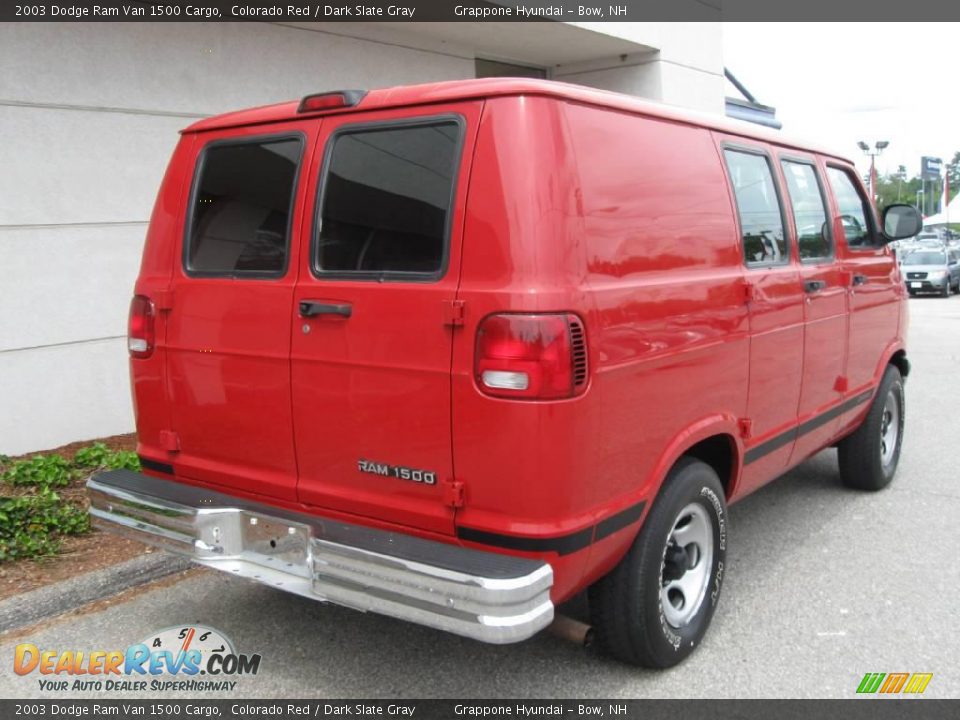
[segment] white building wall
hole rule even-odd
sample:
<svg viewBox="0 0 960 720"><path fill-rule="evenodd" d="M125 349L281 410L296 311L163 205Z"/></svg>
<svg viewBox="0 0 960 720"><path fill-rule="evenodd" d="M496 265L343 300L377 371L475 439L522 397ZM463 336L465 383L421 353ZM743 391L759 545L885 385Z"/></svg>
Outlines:
<svg viewBox="0 0 960 720"><path fill-rule="evenodd" d="M553 70L553 77L557 79L645 97L671 104L716 113L724 113L725 88L722 53L722 36L719 23L608 23L575 23L580 28L615 36L654 49L649 52L613 55L575 64L561 64Z"/></svg>
<svg viewBox="0 0 960 720"><path fill-rule="evenodd" d="M0 454L16 454L133 430L125 344L126 315L153 200L180 128L205 115L294 98L328 88L368 87L473 77L475 63L469 58L350 38L297 27L251 24L48 24L0 24L0 225Z"/></svg>
<svg viewBox="0 0 960 720"><path fill-rule="evenodd" d="M459 36L440 37L436 25L287 25L246 23L182 24L0 23L0 312L0 454L17 454L133 430L125 344L126 315L154 196L180 129L205 115L300 97L323 89L375 87L473 77L475 56L490 56L545 66L552 77L718 112L724 108L719 26L620 23L584 24L580 34L561 24L551 30L565 41L531 43L528 34L539 27L514 24L449 28Z"/></svg>

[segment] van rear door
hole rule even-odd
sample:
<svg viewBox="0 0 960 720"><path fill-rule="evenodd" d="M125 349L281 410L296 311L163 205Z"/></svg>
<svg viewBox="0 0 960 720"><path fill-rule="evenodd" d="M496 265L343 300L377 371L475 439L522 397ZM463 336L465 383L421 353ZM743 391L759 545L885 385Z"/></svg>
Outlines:
<svg viewBox="0 0 960 720"><path fill-rule="evenodd" d="M329 116L325 119L314 165L318 172L317 207L310 232L305 235L292 313L295 324L291 343L292 401L299 479L296 493L302 503L442 533L452 533L454 510L450 374L455 301L460 272L461 238L471 157L482 101L350 115Z"/></svg>
<svg viewBox="0 0 960 720"><path fill-rule="evenodd" d="M178 475L266 496L295 500L296 470L290 402L290 310L296 277L301 215L306 202L305 171L321 121L311 119L260 127L223 129L200 134L194 145L192 188L186 212L183 243L174 263L166 336L168 385L171 411L166 439Z"/></svg>

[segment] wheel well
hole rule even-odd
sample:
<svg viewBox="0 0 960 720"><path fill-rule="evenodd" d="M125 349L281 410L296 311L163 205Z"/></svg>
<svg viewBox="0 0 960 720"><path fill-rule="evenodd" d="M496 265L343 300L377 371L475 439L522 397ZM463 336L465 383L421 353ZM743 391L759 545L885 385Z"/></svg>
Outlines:
<svg viewBox="0 0 960 720"><path fill-rule="evenodd" d="M735 463L735 443L732 437L728 435L722 434L709 437L699 442L687 450L684 455L698 459L712 467L717 474L725 491L726 497L730 496L734 479Z"/></svg>
<svg viewBox="0 0 960 720"><path fill-rule="evenodd" d="M902 377L906 378L910 372L910 364L906 357L906 352L903 350L899 350L894 353L889 362L898 368Z"/></svg>

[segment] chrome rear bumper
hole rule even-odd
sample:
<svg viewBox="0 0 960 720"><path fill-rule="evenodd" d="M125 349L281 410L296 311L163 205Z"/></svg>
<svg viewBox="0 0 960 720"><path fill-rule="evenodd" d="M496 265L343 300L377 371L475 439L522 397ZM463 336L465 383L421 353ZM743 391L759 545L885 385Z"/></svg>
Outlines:
<svg viewBox="0 0 960 720"><path fill-rule="evenodd" d="M524 640L550 624L555 611L549 595L553 580L552 567L546 562L480 551L262 505L214 491L147 476L127 470L115 470L92 477L86 482L93 522L98 528L140 540L207 566L314 599L395 617L490 643L508 643Z"/></svg>

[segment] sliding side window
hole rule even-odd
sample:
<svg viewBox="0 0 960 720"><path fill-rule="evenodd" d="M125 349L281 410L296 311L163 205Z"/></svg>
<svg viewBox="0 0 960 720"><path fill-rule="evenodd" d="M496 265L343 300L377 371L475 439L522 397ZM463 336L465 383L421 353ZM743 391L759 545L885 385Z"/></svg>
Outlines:
<svg viewBox="0 0 960 720"><path fill-rule="evenodd" d="M795 226L800 260L809 262L831 258L833 254L832 242L824 196L817 172L812 164L804 162L785 160L782 165Z"/></svg>
<svg viewBox="0 0 960 720"><path fill-rule="evenodd" d="M724 153L730 178L733 188L739 215L745 263L749 266L782 264L789 262L789 253L780 203L768 158L763 154L727 149Z"/></svg>

